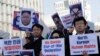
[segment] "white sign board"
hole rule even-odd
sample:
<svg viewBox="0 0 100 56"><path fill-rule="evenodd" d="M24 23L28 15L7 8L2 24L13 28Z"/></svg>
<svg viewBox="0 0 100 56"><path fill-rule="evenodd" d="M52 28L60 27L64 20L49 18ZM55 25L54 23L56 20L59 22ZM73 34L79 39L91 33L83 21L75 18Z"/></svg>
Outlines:
<svg viewBox="0 0 100 56"><path fill-rule="evenodd" d="M47 55L52 56L65 56L65 51L64 38L60 38L58 39L50 39L42 40L42 52L44 56L49 56Z"/></svg>
<svg viewBox="0 0 100 56"><path fill-rule="evenodd" d="M73 18L72 18L70 14L69 15L65 15L61 16L61 20L63 25L65 29L72 27Z"/></svg>
<svg viewBox="0 0 100 56"><path fill-rule="evenodd" d="M20 55L20 51L22 48L22 39L16 38L18 39L5 39L4 42L4 46L3 51L4 49L4 55Z"/></svg>
<svg viewBox="0 0 100 56"><path fill-rule="evenodd" d="M97 35L95 34L84 34L82 35L77 35L71 36L69 37L70 43L70 54L73 55L79 55L83 54L83 51L85 51L89 54L98 54L98 45L97 41L98 43L97 39Z"/></svg>

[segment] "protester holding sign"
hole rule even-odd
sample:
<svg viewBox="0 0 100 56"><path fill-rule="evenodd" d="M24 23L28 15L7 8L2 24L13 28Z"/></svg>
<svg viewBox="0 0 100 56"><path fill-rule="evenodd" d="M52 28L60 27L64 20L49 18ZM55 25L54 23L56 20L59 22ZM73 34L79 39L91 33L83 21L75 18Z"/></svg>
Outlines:
<svg viewBox="0 0 100 56"><path fill-rule="evenodd" d="M41 49L42 41L43 39L42 34L43 30L43 26L39 24L34 24L32 27L32 33L34 37L34 46L35 56L39 56Z"/></svg>
<svg viewBox="0 0 100 56"><path fill-rule="evenodd" d="M34 24L32 27L32 36L26 38L30 41L30 42L25 45L24 48L29 49L34 49L35 55L35 56L39 56L41 50L42 40L43 39L42 34L43 30L43 26L39 24Z"/></svg>
<svg viewBox="0 0 100 56"><path fill-rule="evenodd" d="M55 30L51 33L51 37L52 39L64 37L62 32L58 31L60 30Z"/></svg>
<svg viewBox="0 0 100 56"><path fill-rule="evenodd" d="M90 30L87 30L87 22L84 17L77 17L79 18L75 18L73 22L73 24L77 33L77 34L81 34L92 33Z"/></svg>
<svg viewBox="0 0 100 56"><path fill-rule="evenodd" d="M89 31L86 30L87 26L87 21L83 18L85 17L79 17L74 19L73 24L77 33L76 32L77 36L79 34L84 34L91 33L91 31L87 30ZM92 55L94 54L88 56L100 56L100 52L99 54L96 54ZM100 51L99 48L98 50ZM98 38L98 40L99 40L99 39ZM99 43L99 42L98 41L98 43ZM98 45L99 47L99 44ZM87 53L86 52L86 54L87 54ZM85 54L84 53L84 55L85 55Z"/></svg>
<svg viewBox="0 0 100 56"><path fill-rule="evenodd" d="M69 48L70 50L69 45L69 38L68 40L69 35L70 35L66 29L63 30L65 31L54 30L51 35L52 39L55 39L64 38L64 42L65 44L64 43L65 47L64 45L65 49L64 51L65 51L64 55L65 53L65 56L70 56L70 52ZM64 35L64 33L65 33L65 34Z"/></svg>

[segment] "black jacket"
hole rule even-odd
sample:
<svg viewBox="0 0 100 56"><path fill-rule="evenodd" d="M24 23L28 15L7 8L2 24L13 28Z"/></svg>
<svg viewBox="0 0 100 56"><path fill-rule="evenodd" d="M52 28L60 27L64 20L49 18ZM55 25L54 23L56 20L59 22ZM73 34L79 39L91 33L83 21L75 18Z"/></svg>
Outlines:
<svg viewBox="0 0 100 56"><path fill-rule="evenodd" d="M23 46L25 49L34 49L35 55L35 56L39 56L41 49L42 44L42 40L45 38L41 37L39 39L34 41L35 42L28 43Z"/></svg>

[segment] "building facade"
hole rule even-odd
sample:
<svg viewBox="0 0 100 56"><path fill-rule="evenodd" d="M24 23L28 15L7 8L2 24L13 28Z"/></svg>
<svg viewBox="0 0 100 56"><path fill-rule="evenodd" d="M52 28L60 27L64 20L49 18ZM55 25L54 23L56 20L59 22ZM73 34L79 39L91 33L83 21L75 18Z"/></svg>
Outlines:
<svg viewBox="0 0 100 56"><path fill-rule="evenodd" d="M13 30L13 25L12 27L13 23L12 25L13 19L13 13L14 11L18 11L22 8L26 8L33 9L38 12L43 12L42 7L42 1L40 0L0 0L0 30L2 30L2 31L10 33L10 37L14 36L18 36L22 37L26 34L24 32L16 30ZM40 17L42 17L41 15Z"/></svg>
<svg viewBox="0 0 100 56"><path fill-rule="evenodd" d="M59 1L55 2L55 4L54 5L56 10L60 16L64 15L69 14L69 7L68 0L63 0L65 1Z"/></svg>

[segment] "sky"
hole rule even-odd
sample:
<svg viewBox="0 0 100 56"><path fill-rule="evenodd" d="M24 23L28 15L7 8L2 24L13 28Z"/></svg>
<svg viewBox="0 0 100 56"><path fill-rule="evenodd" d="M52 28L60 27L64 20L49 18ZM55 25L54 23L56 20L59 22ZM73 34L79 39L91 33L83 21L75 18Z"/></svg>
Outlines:
<svg viewBox="0 0 100 56"><path fill-rule="evenodd" d="M54 3L58 1L64 1L62 0L44 0L44 7L45 15L50 14L52 14L56 12L55 8Z"/></svg>
<svg viewBox="0 0 100 56"><path fill-rule="evenodd" d="M99 7L100 3L100 0L86 0L86 2L88 2L90 4L91 8L91 18L93 22L100 22L100 5ZM56 12L55 8L54 3L58 1L64 1L62 0L44 0L44 13L46 16L54 14ZM51 24L53 22L48 23ZM99 18L99 19L98 20L98 18Z"/></svg>
<svg viewBox="0 0 100 56"><path fill-rule="evenodd" d="M93 19L93 21L100 22L100 6L99 5L100 5L100 0L87 0L87 2L91 5L92 20ZM95 20L95 19L98 19L98 20ZM99 19L98 18L99 18Z"/></svg>

